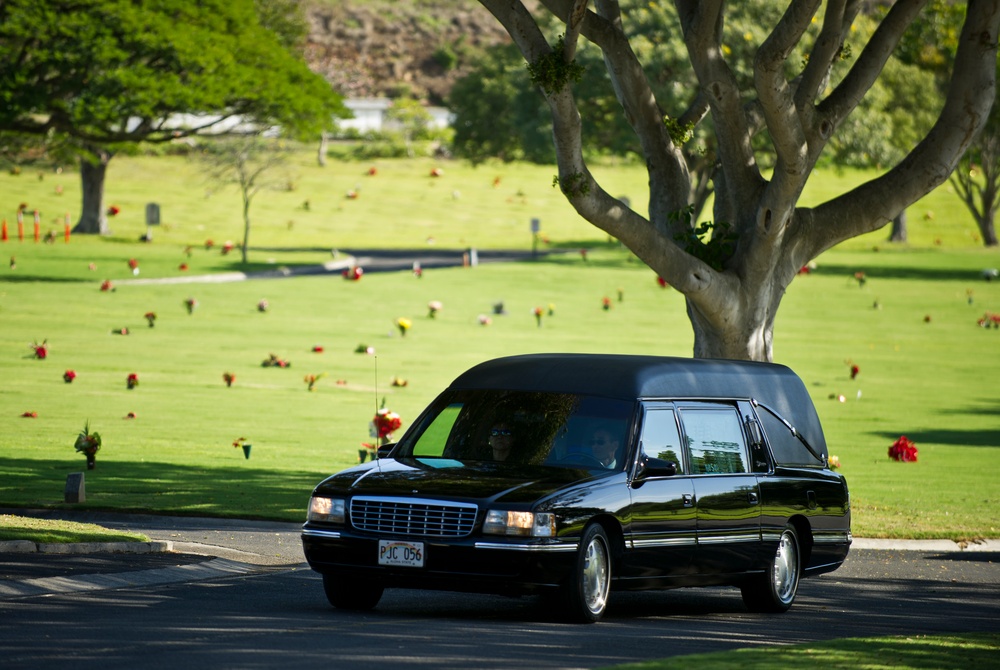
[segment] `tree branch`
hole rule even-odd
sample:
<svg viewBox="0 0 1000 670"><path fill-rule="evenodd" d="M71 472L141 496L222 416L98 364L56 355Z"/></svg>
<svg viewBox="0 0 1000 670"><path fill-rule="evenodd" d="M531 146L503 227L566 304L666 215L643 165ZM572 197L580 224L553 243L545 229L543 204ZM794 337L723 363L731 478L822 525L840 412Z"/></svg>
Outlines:
<svg viewBox="0 0 1000 670"><path fill-rule="evenodd" d="M970 0L959 41L950 87L945 105L934 126L906 158L886 174L816 208L814 212L815 229L809 232L811 258L843 240L881 228L898 213L947 179L964 153L985 125L996 96L997 47L1000 28L1000 0Z"/></svg>

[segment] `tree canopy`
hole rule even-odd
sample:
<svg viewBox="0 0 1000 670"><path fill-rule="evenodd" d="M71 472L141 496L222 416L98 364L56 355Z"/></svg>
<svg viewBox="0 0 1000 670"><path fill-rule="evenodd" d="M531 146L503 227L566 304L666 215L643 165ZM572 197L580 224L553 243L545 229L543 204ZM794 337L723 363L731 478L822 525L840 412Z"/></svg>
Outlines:
<svg viewBox="0 0 1000 670"><path fill-rule="evenodd" d="M210 0L194 3L183 0L6 0L0 4L0 130L70 139L91 165L102 166L122 143L169 141L182 136L230 126L235 122L280 127L283 133L316 136L338 116L350 116L339 96L291 49L301 32L289 14L297 4L283 0ZM86 203L80 220L103 216L99 201ZM83 232L98 232L95 220ZM94 178L104 179L102 170Z"/></svg>
<svg viewBox="0 0 1000 670"><path fill-rule="evenodd" d="M792 0L757 18L760 31L733 32L732 18L739 15L740 4L714 0L674 0L671 21L644 35L630 30L648 12L660 11L664 5L627 0L540 0L529 7L521 1L480 0L513 37L550 109L561 190L581 216L620 241L685 296L695 336L695 356L771 360L775 315L786 288L804 265L839 242L883 227L902 210L946 180L985 122L995 99L1000 0L970 0L957 44L947 96L930 125L876 178L813 208L798 207L798 200L814 167L835 148L834 141L858 114L903 36L925 9L928 0L894 2L868 32L855 30L864 3L858 0ZM649 173L649 210L638 213L605 191L588 169L589 141L576 86L582 75L577 58L588 42L598 48L617 100ZM708 133L715 149L713 222L700 222L691 216L693 169L683 145L699 132ZM664 82L673 83L675 96L658 93L657 80L642 67L642 42L671 43L676 36L682 40L687 67L678 74L663 71ZM544 32L550 20L561 23L562 37L552 41ZM735 62L744 52L753 55L744 78Z"/></svg>

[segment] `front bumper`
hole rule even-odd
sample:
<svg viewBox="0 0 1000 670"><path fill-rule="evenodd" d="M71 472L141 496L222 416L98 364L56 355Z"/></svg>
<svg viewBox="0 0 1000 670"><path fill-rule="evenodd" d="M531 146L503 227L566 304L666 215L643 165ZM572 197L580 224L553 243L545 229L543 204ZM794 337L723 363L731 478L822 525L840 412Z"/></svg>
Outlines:
<svg viewBox="0 0 1000 670"><path fill-rule="evenodd" d="M448 540L380 535L363 535L349 528L334 529L317 527L307 524L302 531L303 550L310 567L317 572L342 578L376 580L388 587L436 589L508 594L529 593L559 586L571 574L576 562L577 543L549 539L530 541L525 538L465 538ZM378 565L378 541L396 539L424 542L425 552L424 566L417 568Z"/></svg>

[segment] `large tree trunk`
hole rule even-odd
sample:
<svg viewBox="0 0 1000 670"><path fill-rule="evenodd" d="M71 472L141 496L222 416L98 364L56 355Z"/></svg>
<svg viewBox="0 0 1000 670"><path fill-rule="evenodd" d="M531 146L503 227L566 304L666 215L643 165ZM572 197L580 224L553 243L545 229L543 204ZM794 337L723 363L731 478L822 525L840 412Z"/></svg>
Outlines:
<svg viewBox="0 0 1000 670"><path fill-rule="evenodd" d="M908 238L906 209L904 209L893 218L890 235L887 241L898 243L906 243Z"/></svg>
<svg viewBox="0 0 1000 670"><path fill-rule="evenodd" d="M100 234L105 235L110 233L104 203L104 189L107 165L113 155L104 149L90 147L91 156L82 156L80 160L82 194L81 217L73 229L73 233L84 234Z"/></svg>

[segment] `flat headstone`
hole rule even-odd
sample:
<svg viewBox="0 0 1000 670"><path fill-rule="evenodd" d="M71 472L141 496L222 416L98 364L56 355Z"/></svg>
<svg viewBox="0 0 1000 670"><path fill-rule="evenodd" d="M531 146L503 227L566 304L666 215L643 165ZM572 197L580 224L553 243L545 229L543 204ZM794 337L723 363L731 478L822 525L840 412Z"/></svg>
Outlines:
<svg viewBox="0 0 1000 670"><path fill-rule="evenodd" d="M84 503L86 498L85 491L85 473L80 472L70 473L67 477L65 488L65 503Z"/></svg>

